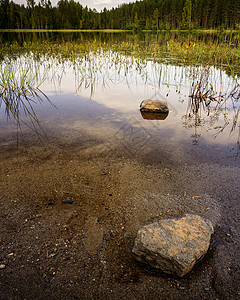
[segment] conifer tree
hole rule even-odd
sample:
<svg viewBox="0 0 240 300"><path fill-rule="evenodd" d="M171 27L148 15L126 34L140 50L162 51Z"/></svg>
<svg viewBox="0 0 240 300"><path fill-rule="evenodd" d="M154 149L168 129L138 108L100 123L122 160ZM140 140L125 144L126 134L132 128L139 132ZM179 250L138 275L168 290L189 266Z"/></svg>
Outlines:
<svg viewBox="0 0 240 300"><path fill-rule="evenodd" d="M187 30L191 29L191 25L192 11L192 1L190 0L186 0L183 8L182 17L182 21L181 28L183 29L187 29Z"/></svg>
<svg viewBox="0 0 240 300"><path fill-rule="evenodd" d="M100 13L87 7L84 8L77 0L58 0L57 6L52 6L50 0L27 0L27 6L20 5L13 2L17 0L0 0L0 29L15 28L27 29L31 28L42 29L61 29L65 28L74 29L135 29L153 29L158 30L162 28L174 29L179 28L190 30L193 26L196 28L239 28L240 20L240 0L144 0L127 3L121 5L117 8L113 8L109 10L105 9Z"/></svg>

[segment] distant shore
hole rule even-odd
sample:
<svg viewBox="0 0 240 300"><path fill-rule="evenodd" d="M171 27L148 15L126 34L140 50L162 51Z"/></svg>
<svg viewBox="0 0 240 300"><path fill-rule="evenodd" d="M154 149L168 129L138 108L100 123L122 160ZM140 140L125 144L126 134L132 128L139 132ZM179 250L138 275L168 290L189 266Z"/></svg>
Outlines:
<svg viewBox="0 0 240 300"><path fill-rule="evenodd" d="M95 32L112 33L127 32L131 32L135 33L134 30L113 29L0 29L0 32ZM170 31L171 32L192 32L197 33L195 32L208 33L231 33L229 32L235 33L239 32L239 30L227 29L222 30L216 29L197 29L187 30L174 29L170 30L160 30L156 31L150 30L143 30L139 32L147 32L158 33Z"/></svg>

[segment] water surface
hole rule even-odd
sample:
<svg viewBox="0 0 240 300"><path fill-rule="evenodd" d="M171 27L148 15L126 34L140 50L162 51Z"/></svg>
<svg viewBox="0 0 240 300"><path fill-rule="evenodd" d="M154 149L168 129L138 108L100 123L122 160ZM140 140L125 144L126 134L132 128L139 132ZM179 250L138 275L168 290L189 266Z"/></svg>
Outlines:
<svg viewBox="0 0 240 300"><path fill-rule="evenodd" d="M149 36L104 35L54 34L20 34L7 36L13 42L17 37L22 45L29 39L34 41L50 39L66 41L66 53L47 52L49 44L45 43L39 53L31 52L26 54L24 49L2 58L2 67L12 67L17 78L26 68L33 74L37 84L46 78L37 91L43 101L32 96L27 82L24 82L25 94L30 98L20 98L23 102L12 111L1 101L0 136L0 146L1 262L7 266L0 274L0 283L3 297L57 299L152 299L153 295L159 299L236 299L238 294L237 288L239 267L235 264L239 254L238 214L239 198L239 123L238 119L239 101L235 92L236 80L229 70L218 65L190 64L168 55L157 59L153 55L147 60L140 55L132 54L127 51L115 52L113 47L119 39L129 43L149 39ZM195 267L190 275L182 280L160 277L144 272L131 258L131 250L139 227L154 220L181 216L187 213L197 214L212 221L215 231L214 240L205 259ZM165 119L144 119L139 110L140 102L145 99L166 100L171 110ZM70 52L70 39L89 45L96 40L111 44L108 49L77 54ZM189 97L201 80L201 92L213 91L214 101L198 102L199 98ZM156 37L156 44L168 41L170 37L166 35ZM209 37L197 36L196 39L206 39L209 43ZM71 200L71 204L65 204L65 200ZM17 94L8 93L10 98Z"/></svg>
<svg viewBox="0 0 240 300"><path fill-rule="evenodd" d="M169 58L167 62L158 62L151 60L140 59L129 54L123 55L108 49L108 51L91 52L84 56L75 59L67 58L41 57L21 55L15 60L4 64L14 64L17 76L18 65L25 65L25 68L36 69L40 77L47 77L40 88L56 107L56 109L46 101L41 106L34 104L34 109L46 134L51 127L51 132L65 126L65 130L84 130L99 138L105 139L114 144L120 133L124 137L127 131L126 147L135 147L135 151L141 152L143 146L142 141L138 146L134 136L143 134L141 140L147 141L149 147L156 147L154 140L160 136L168 137L177 143L183 143L191 144L193 148L204 145L212 149L221 147L226 156L237 157L239 146L239 126L238 117L239 103L238 99L229 96L236 86L236 79L217 66L195 65L182 64ZM7 34L10 41L17 38L21 43L26 40L52 39L65 40L73 39L84 44L84 39L94 41L99 40L104 43L114 43L114 39L131 42L132 37L127 34L73 34L54 33L48 34L39 33L25 34L21 33L15 34ZM162 100L168 103L170 110L168 117L164 120L149 120L143 119L139 111L140 102L145 99ZM212 101L208 107L202 102L197 110L196 103L189 97L193 89L201 79L203 81L201 90L213 89L215 100L222 94L224 101ZM156 36L156 40L160 43L166 42L170 37L166 34L162 36ZM141 35L138 40L153 39L152 35ZM1 117L1 128L6 125L4 115ZM195 36L195 39L206 39L202 36ZM213 35L212 40L218 38ZM2 105L2 113L5 107Z"/></svg>

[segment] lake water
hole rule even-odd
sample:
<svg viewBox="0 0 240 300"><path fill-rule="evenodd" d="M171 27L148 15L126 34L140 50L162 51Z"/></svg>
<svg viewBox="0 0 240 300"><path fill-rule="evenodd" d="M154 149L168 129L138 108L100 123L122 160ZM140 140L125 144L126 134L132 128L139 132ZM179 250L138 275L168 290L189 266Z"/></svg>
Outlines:
<svg viewBox="0 0 240 300"><path fill-rule="evenodd" d="M225 69L218 66L203 64L192 65L166 54L160 59L145 59L125 53L115 53L111 47L105 51L87 52L79 56L69 53L65 56L61 53L19 54L11 53L11 61L2 59L2 68L12 66L16 78L26 70L34 76L36 69L38 76L33 80L38 84L45 75L45 80L36 92L39 98L29 96L32 101L20 102L22 106L14 106L8 117L9 108L1 101L0 136L0 147L1 263L7 267L0 274L1 294L4 298L85 299L237 299L239 266L235 263L239 257L239 180L240 176L239 159L239 90L235 90L236 80ZM143 271L131 258L131 251L139 227L154 220L181 216L187 213L197 214L211 221L215 230L213 242L207 255L184 280L156 276ZM1 39L16 40L24 46L24 41L57 40L68 48L71 40L89 44L101 41L113 45L120 40L132 44L138 37L127 34L46 34L9 34L1 34ZM143 99L163 100L167 102L170 110L168 116L162 119L144 118L138 110ZM212 96L199 101L199 97L189 97L194 91ZM165 43L170 37L166 34L157 38L157 43ZM209 41L209 36L200 36L196 39ZM17 113L14 121L11 112ZM149 38L143 35L139 40Z"/></svg>
<svg viewBox="0 0 240 300"><path fill-rule="evenodd" d="M113 144L119 139L124 139L125 146L141 152L143 146L156 147L155 141L151 146L151 141L160 136L171 139L177 143L186 143L193 148L207 146L214 150L222 148L226 157L236 158L239 150L239 124L238 119L239 101L230 97L219 104L213 100L207 109L204 102L200 103L200 108L196 111L196 100L191 107L191 89L196 86L199 80L203 80L202 87L202 92L212 89L216 96L225 94L225 100L236 86L236 81L223 70L213 66L213 67L184 65L178 61L175 66L172 60L168 63L140 60L134 57L115 53L110 50L97 53L90 52L87 56L72 61L67 58L61 61L57 58L52 57L45 60L43 56L37 62L31 57L26 60L24 55L13 63L17 66L25 64L25 69L36 69L43 73L49 68L47 78L40 88L57 108L52 107L46 100L42 106L35 105L34 109L47 135L48 129L54 130L63 126L70 131L86 131ZM147 120L142 117L139 110L140 102L145 99L162 100L168 103L170 110L168 117L164 120ZM31 36L18 33L16 37L21 42L31 39L36 40L41 38L41 34ZM111 43L115 40L112 34L98 35L93 37ZM60 35L61 39L77 39L77 33L70 35ZM116 40L127 40L125 35L116 34ZM85 37L81 33L81 40L84 44L84 39L94 39L87 33ZM6 119L2 116L1 120L3 128ZM57 34L46 38L56 39ZM13 39L11 33L8 39Z"/></svg>

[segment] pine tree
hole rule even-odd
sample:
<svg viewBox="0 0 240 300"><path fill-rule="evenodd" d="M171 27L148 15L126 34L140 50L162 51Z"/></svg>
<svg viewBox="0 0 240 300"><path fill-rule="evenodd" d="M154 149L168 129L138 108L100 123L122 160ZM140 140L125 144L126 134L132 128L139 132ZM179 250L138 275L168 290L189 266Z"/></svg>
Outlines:
<svg viewBox="0 0 240 300"><path fill-rule="evenodd" d="M190 0L186 0L183 8L182 17L182 21L181 28L183 29L187 29L187 30L191 29L191 25L192 11L192 1Z"/></svg>
<svg viewBox="0 0 240 300"><path fill-rule="evenodd" d="M153 29L154 29L158 30L159 28L159 12L158 8L156 8L153 13Z"/></svg>

